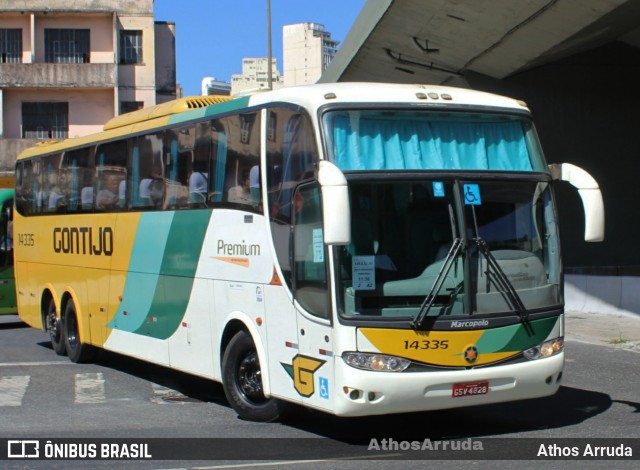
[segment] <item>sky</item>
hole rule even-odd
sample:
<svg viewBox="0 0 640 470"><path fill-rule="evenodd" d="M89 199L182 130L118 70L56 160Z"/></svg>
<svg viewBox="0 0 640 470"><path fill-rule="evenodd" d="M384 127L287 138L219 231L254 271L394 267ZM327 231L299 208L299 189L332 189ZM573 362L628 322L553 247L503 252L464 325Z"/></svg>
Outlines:
<svg viewBox="0 0 640 470"><path fill-rule="evenodd" d="M177 81L183 87L185 96L199 95L203 77L214 77L219 80L229 82L232 74L240 74L242 70L242 58L267 57L267 0L154 0L155 21L175 22L176 28L176 47ZM272 50L279 72L283 74L282 51L282 26L290 24L310 22L323 24L333 39L343 42L366 0L271 0Z"/></svg>

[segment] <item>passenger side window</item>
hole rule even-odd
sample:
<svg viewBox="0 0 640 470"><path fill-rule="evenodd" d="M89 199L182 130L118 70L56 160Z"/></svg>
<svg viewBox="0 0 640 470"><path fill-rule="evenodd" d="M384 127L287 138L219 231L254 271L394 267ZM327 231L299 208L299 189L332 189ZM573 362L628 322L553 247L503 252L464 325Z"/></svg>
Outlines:
<svg viewBox="0 0 640 470"><path fill-rule="evenodd" d="M64 173L60 170L61 154L49 156L45 164L41 166L42 171L39 188L37 195L37 205L40 209L39 212L51 213L58 212L64 212L64 208L66 204L66 200L67 184Z"/></svg>
<svg viewBox="0 0 640 470"><path fill-rule="evenodd" d="M296 185L303 181L313 178L317 159L317 149L311 123L307 115L292 109L284 108L269 109L269 135L273 135L273 140L267 139L267 156L268 164L267 185L269 201L269 206L272 217L279 217L286 221L291 215L291 208L293 191Z"/></svg>
<svg viewBox="0 0 640 470"><path fill-rule="evenodd" d="M196 137L193 154L193 158L189 175L189 181L188 185L189 193L189 206L195 208L208 206L209 200L209 182L211 173L210 168L210 158L212 150L212 126L211 122L199 123L196 127Z"/></svg>
<svg viewBox="0 0 640 470"><path fill-rule="evenodd" d="M187 127L166 132L166 148L167 162L165 171L166 179L166 195L164 207L167 209L176 209L187 208L189 205L189 182L192 171L192 167L195 137L195 127Z"/></svg>
<svg viewBox="0 0 640 470"><path fill-rule="evenodd" d="M94 174L95 172L92 147L69 151L64 154L62 170L68 183L67 203L66 208L67 212L84 212L93 210L94 196Z"/></svg>
<svg viewBox="0 0 640 470"><path fill-rule="evenodd" d="M213 174L214 202L223 203L247 210L256 212L260 211L260 116L259 112L254 112L223 118L214 123L213 137L214 141L213 166Z"/></svg>
<svg viewBox="0 0 640 470"><path fill-rule="evenodd" d="M307 115L297 110L289 108L273 108L268 110L267 135L267 165L265 169L266 173L268 210L270 218L276 253L286 283L291 289L292 285L290 256L291 229L294 201L294 191L297 185L303 181L312 177L317 160L317 149L311 123Z"/></svg>
<svg viewBox="0 0 640 470"><path fill-rule="evenodd" d="M126 139L101 145L96 149L96 180L94 188L95 200L94 209L98 211L103 211L108 212L122 210L126 207L127 193L127 165L128 147Z"/></svg>
<svg viewBox="0 0 640 470"><path fill-rule="evenodd" d="M323 318L329 318L328 287L326 261L326 253L323 236L322 213L320 199L320 190L316 182L301 186L295 193L296 204L294 214L294 295L296 299L305 310L314 315Z"/></svg>
<svg viewBox="0 0 640 470"><path fill-rule="evenodd" d="M35 212L36 208L36 194L37 178L38 160L31 160L27 161L22 161L17 163L16 168L15 197L15 203L17 211L23 215L29 215Z"/></svg>
<svg viewBox="0 0 640 470"><path fill-rule="evenodd" d="M160 132L142 136L132 139L130 160L131 164L130 186L131 190L131 207L135 210L156 210L161 208L164 197L164 165L163 161L164 141L164 133Z"/></svg>

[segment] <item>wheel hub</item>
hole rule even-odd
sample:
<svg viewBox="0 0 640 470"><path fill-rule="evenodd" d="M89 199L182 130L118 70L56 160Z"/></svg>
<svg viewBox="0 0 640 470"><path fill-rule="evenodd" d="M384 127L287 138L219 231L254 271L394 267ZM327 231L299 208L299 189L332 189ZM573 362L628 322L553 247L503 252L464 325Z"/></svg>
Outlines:
<svg viewBox="0 0 640 470"><path fill-rule="evenodd" d="M240 363L238 371L238 384L243 394L252 401L257 402L263 402L265 399L262 388L261 373L258 359L256 352L252 352L244 357Z"/></svg>

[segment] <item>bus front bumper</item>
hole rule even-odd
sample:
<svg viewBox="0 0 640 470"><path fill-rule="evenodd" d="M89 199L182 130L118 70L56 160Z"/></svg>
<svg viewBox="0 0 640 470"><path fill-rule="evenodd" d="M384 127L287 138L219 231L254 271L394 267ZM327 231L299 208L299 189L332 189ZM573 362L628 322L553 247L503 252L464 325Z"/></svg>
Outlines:
<svg viewBox="0 0 640 470"><path fill-rule="evenodd" d="M554 356L516 364L465 370L426 372L404 372L400 373L365 371L348 366L340 357L336 357L335 368L336 376L335 403L335 414L339 416L359 416L422 411L445 409L505 402L549 396L555 394L560 385L564 363L564 351ZM459 395L462 389L472 393L454 397L454 388ZM487 383L486 393L474 394L472 392L483 392Z"/></svg>

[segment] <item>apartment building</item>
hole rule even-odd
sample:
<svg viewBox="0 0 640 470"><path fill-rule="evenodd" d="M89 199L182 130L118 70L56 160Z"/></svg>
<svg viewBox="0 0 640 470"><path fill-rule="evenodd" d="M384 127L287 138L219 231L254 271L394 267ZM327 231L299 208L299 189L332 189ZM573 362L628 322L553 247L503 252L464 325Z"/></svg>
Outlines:
<svg viewBox="0 0 640 470"><path fill-rule="evenodd" d="M231 94L236 95L243 92L268 90L268 58L244 58L242 65L242 74L233 74L231 78ZM277 60L272 57L272 89L280 88L284 85L283 78L277 68Z"/></svg>
<svg viewBox="0 0 640 470"><path fill-rule="evenodd" d="M202 79L201 86L201 92L202 96L213 95L230 95L231 91L231 83L218 80L214 77L206 77Z"/></svg>
<svg viewBox="0 0 640 470"><path fill-rule="evenodd" d="M329 64L337 52L339 41L331 38L331 34L327 32L322 24L310 22L283 26L283 63L284 85L291 86L315 83Z"/></svg>
<svg viewBox="0 0 640 470"><path fill-rule="evenodd" d="M0 171L12 168L17 153L39 141L84 136L101 130L104 123L119 114L174 99L176 95L175 24L154 21L153 0L0 0Z"/></svg>

